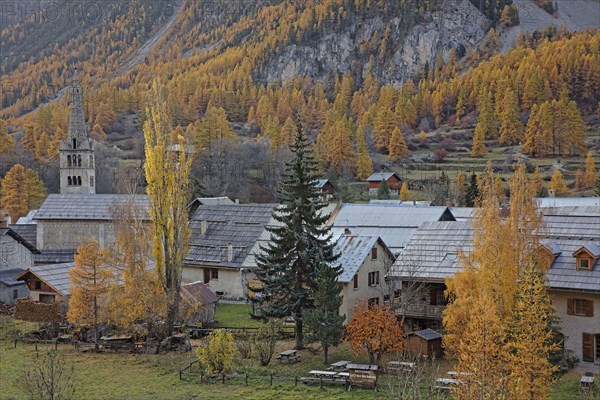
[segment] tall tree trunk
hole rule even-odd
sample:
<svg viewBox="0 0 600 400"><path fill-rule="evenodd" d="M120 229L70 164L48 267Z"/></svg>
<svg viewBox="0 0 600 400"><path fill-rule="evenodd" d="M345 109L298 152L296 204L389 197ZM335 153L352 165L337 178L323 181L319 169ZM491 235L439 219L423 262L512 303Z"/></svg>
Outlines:
<svg viewBox="0 0 600 400"><path fill-rule="evenodd" d="M326 366L328 363L328 346L323 346L323 349L324 363Z"/></svg>
<svg viewBox="0 0 600 400"><path fill-rule="evenodd" d="M300 319L296 319L295 324L295 339L296 343L295 345L295 349L298 350L304 349L303 342L303 323Z"/></svg>

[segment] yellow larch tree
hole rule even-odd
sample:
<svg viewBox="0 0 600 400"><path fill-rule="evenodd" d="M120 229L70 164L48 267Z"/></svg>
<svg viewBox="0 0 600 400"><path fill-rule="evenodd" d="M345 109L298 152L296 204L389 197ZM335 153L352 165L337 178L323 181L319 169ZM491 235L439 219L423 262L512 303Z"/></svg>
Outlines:
<svg viewBox="0 0 600 400"><path fill-rule="evenodd" d="M26 176L26 184L25 189L27 196L27 200L28 210L36 209L40 206L47 196L47 191L45 186L41 180L36 172L30 169L27 169L25 174Z"/></svg>
<svg viewBox="0 0 600 400"><path fill-rule="evenodd" d="M466 179L466 176L462 170L457 175L453 183L452 190L457 203L460 206L466 206L466 200L468 187Z"/></svg>
<svg viewBox="0 0 600 400"><path fill-rule="evenodd" d="M409 151L407 146L403 135L398 127L395 127L389 141L388 148L388 157L390 161L398 161L404 159L408 155Z"/></svg>
<svg viewBox="0 0 600 400"><path fill-rule="evenodd" d="M561 195L566 194L568 190L564 177L562 173L558 168L552 173L551 181L549 185L549 189L554 191L555 195Z"/></svg>
<svg viewBox="0 0 600 400"><path fill-rule="evenodd" d="M375 141L375 146L377 150L384 150L388 147L395 128L397 128L395 114L388 108L384 107L379 109L375 117L374 124L374 129L373 133Z"/></svg>
<svg viewBox="0 0 600 400"><path fill-rule="evenodd" d="M580 191L584 189L585 187L583 171L582 173L581 169L577 169L575 177L575 181L574 188L576 191Z"/></svg>
<svg viewBox="0 0 600 400"><path fill-rule="evenodd" d="M11 217L12 222L15 224L19 217L25 216L32 209L38 208L46 197L46 189L36 172L30 169L26 169L20 164L15 164L7 173L0 183L0 203L8 212Z"/></svg>
<svg viewBox="0 0 600 400"><path fill-rule="evenodd" d="M399 195L399 199L402 201L406 201L410 200L410 194L407 183L405 182L404 181L401 187Z"/></svg>
<svg viewBox="0 0 600 400"><path fill-rule="evenodd" d="M0 154L6 153L14 147L15 143L14 139L12 137L8 132L6 122L2 119L0 119Z"/></svg>
<svg viewBox="0 0 600 400"><path fill-rule="evenodd" d="M500 122L500 143L507 145L516 145L522 142L524 138L524 129L523 125L519 119L519 112L517 95L512 89L508 88L504 93L503 106L499 116Z"/></svg>
<svg viewBox="0 0 600 400"><path fill-rule="evenodd" d="M96 344L99 338L99 323L108 320L107 309L107 295L114 282L114 276L112 270L108 264L108 251L101 248L96 240L92 239L79 246L75 255L75 265L69 272L71 283L69 287L69 308L67 314L68 321L79 326L90 326L94 328Z"/></svg>
<svg viewBox="0 0 600 400"><path fill-rule="evenodd" d="M235 138L235 134L230 127L227 119L227 115L224 109L220 107L209 107L206 112L199 125L194 144L199 151L210 147L211 142L219 140Z"/></svg>
<svg viewBox="0 0 600 400"><path fill-rule="evenodd" d="M524 152L533 156L543 156L549 154L551 150L552 136L552 120L551 107L549 102L545 102L540 106L534 104L531 110L530 117L527 124L525 137Z"/></svg>
<svg viewBox="0 0 600 400"><path fill-rule="evenodd" d="M483 128L479 128L479 123L475 129L472 146L471 153L471 157L480 157L484 156L487 152L487 150L484 142L485 138L485 134Z"/></svg>
<svg viewBox="0 0 600 400"><path fill-rule="evenodd" d="M530 181L532 186L532 196L536 197L540 196L544 188L543 180L542 177L540 169L538 166L536 166L533 174Z"/></svg>
<svg viewBox="0 0 600 400"><path fill-rule="evenodd" d="M584 183L586 188L592 188L596 182L596 176L597 174L594 160L592 152L588 150L586 157L585 166L585 170Z"/></svg>
<svg viewBox="0 0 600 400"><path fill-rule="evenodd" d="M373 172L373 166L371 158L369 154L364 134L363 128L359 127L356 134L357 138L357 179L364 180L368 178Z"/></svg>
<svg viewBox="0 0 600 400"><path fill-rule="evenodd" d="M191 161L186 151L171 151L173 146L178 144L180 148L188 148L185 138L174 135L167 116L165 101L160 86L155 81L149 94L150 99L146 112L148 118L144 124L145 152L146 160L144 166L147 184L146 190L149 198L149 213L152 221L154 242L153 253L156 269L167 298L167 312L166 325L167 335L172 335L175 321L179 313L180 296L183 262L188 250L189 231L188 222L188 194L189 172Z"/></svg>
<svg viewBox="0 0 600 400"><path fill-rule="evenodd" d="M560 348L553 338L553 327L556 322L556 315L546 288L544 274L535 268L531 268L526 270L518 285L519 287L515 306L507 332L507 353L509 360L510 370L508 386L510 393L510 398L535 400L540 399L548 399L553 374L558 368L550 363L549 356Z"/></svg>

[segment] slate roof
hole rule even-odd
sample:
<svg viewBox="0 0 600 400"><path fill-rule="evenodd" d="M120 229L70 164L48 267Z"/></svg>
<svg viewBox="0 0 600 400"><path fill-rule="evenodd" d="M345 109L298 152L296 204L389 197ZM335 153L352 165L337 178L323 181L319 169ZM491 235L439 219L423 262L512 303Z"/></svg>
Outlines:
<svg viewBox="0 0 600 400"><path fill-rule="evenodd" d="M195 201L196 201L201 205L232 205L236 203L229 198L229 197L224 196L222 197L210 197L196 198Z"/></svg>
<svg viewBox="0 0 600 400"><path fill-rule="evenodd" d="M469 220L473 218L474 211L475 209L471 207L449 207L450 211L457 221L462 220Z"/></svg>
<svg viewBox="0 0 600 400"><path fill-rule="evenodd" d="M558 290L581 291L600 293L600 262L596 262L592 270L577 270L573 253L585 246L595 251L596 247L600 252L600 214L584 216L578 215L544 215L543 220L546 227L542 241L545 246L551 243L551 250L557 255L547 274L547 287ZM453 275L462 268L457 260L458 249L462 249L467 252L471 250L471 238L473 229L468 221L456 222L429 222L422 225L396 260L390 271L389 275L407 279L412 277L420 280L441 282L445 277Z"/></svg>
<svg viewBox="0 0 600 400"><path fill-rule="evenodd" d="M390 206L409 207L426 207L433 206L433 203L429 201L407 201L388 199L371 199L368 204L373 204Z"/></svg>
<svg viewBox="0 0 600 400"><path fill-rule="evenodd" d="M417 331L410 333L416 335L428 341L442 338L441 334L431 329L428 328L423 330Z"/></svg>
<svg viewBox="0 0 600 400"><path fill-rule="evenodd" d="M114 207L132 200L143 211L142 218L149 221L148 208L149 204L148 195L137 195L133 196L118 194L50 194L35 215L33 220L112 220Z"/></svg>
<svg viewBox="0 0 600 400"><path fill-rule="evenodd" d="M39 253L39 250L33 245L11 228L0 228L0 236L4 236L4 235L12 237L14 240L18 242L24 246L31 252L35 254Z"/></svg>
<svg viewBox="0 0 600 400"><path fill-rule="evenodd" d="M74 263L63 263L61 264L55 264L39 266L30 268L24 271L14 279L23 280L24 276L29 272L33 274L63 295L69 295L69 287L71 283L68 273L74 266Z"/></svg>
<svg viewBox="0 0 600 400"><path fill-rule="evenodd" d="M220 205L212 206L200 205L190 219L191 236L188 256L185 261L185 265L200 266L207 266L239 268L260 236L271 217L273 209L278 206L274 204L250 204L248 205ZM203 235L199 234L202 220L207 221L207 232ZM228 244L233 245L233 260L228 260Z"/></svg>
<svg viewBox="0 0 600 400"><path fill-rule="evenodd" d="M45 249L38 254L34 254L33 258L35 264L51 264L68 263L74 261L74 256L76 249Z"/></svg>
<svg viewBox="0 0 600 400"><path fill-rule="evenodd" d="M558 207L581 206L600 206L600 197L564 197L560 198L552 197L548 197L546 198L537 198L538 203L539 207Z"/></svg>
<svg viewBox="0 0 600 400"><path fill-rule="evenodd" d="M23 282L19 281L16 281L14 278L20 274L25 270L17 268L16 269L12 269L3 271L0 271L0 283L5 284L3 285L10 286L23 285Z"/></svg>
<svg viewBox="0 0 600 400"><path fill-rule="evenodd" d="M336 240L335 249L336 253L340 253L340 257L335 264L342 266L342 271L338 278L338 281L346 283L351 281L361 266L368 255L370 254L371 250L380 239L378 236L367 236L341 235L337 241Z"/></svg>
<svg viewBox="0 0 600 400"><path fill-rule="evenodd" d="M32 223L30 224L19 224L9 225L9 228L15 232L34 247L37 247L37 223Z"/></svg>
<svg viewBox="0 0 600 400"><path fill-rule="evenodd" d="M378 181L387 180L394 175L399 179L401 178L396 174L392 172L377 172L379 173L374 173L366 179L368 180L366 181Z"/></svg>
<svg viewBox="0 0 600 400"><path fill-rule="evenodd" d="M320 179L316 180L313 186L316 188L323 188L323 186L330 180L326 179Z"/></svg>
<svg viewBox="0 0 600 400"><path fill-rule="evenodd" d="M341 208L337 213L333 222L334 234L342 234L345 228L350 228L353 234L367 236L379 236L392 252L398 252L404 247L421 224L427 221L455 220L447 207L396 207L383 204L371 203L369 204L343 204Z"/></svg>

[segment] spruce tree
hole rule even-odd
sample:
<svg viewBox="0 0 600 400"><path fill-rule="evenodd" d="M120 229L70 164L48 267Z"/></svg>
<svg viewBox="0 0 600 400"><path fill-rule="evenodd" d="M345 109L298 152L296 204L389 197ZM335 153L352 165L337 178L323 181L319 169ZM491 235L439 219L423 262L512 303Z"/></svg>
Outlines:
<svg viewBox="0 0 600 400"><path fill-rule="evenodd" d="M278 318L291 316L295 323L296 350L303 348L303 333L304 311L314 306L314 294L318 286L317 271L337 259L331 239L330 228L325 225L329 216L321 212L326 205L321 199L320 193L314 186L314 182L318 179L317 164L311 152L301 126L297 122L295 142L290 146L294 158L286 165L283 181L278 191L278 196L281 206L274 211L273 216L280 226L267 228L271 235L271 241L266 245L260 247L261 251L257 256L257 266L256 275L262 284L260 288L250 288L256 293L260 308L264 316Z"/></svg>
<svg viewBox="0 0 600 400"><path fill-rule="evenodd" d="M479 197L479 191L477 179L477 175L474 173L472 173L467 191L466 198L466 206L469 207L474 207Z"/></svg>
<svg viewBox="0 0 600 400"><path fill-rule="evenodd" d="M310 342L319 342L323 350L323 360L324 364L328 364L328 351L331 346L337 346L340 342L343 330L344 315L339 315L339 310L343 300L341 294L342 287L337 282L337 278L341 272L341 266L331 266L325 265L317 270L317 287L314 297L314 307L306 312L305 322L307 329L307 340Z"/></svg>
<svg viewBox="0 0 600 400"><path fill-rule="evenodd" d="M389 199L390 197L390 191L386 181L383 179L380 183L377 194L377 198L380 199Z"/></svg>

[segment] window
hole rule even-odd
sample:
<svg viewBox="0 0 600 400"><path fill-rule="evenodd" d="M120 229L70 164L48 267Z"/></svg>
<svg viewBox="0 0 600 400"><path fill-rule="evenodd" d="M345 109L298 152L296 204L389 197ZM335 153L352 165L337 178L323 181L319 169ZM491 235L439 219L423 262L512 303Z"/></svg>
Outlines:
<svg viewBox="0 0 600 400"><path fill-rule="evenodd" d="M34 289L37 290L41 290L41 281L34 281Z"/></svg>
<svg viewBox="0 0 600 400"><path fill-rule="evenodd" d="M375 305L379 305L379 298L377 297L373 298L370 298L368 301L368 305L371 306Z"/></svg>
<svg viewBox="0 0 600 400"><path fill-rule="evenodd" d="M89 166L90 168L94 168L93 154L92 156L90 153L89 158Z"/></svg>
<svg viewBox="0 0 600 400"><path fill-rule="evenodd" d="M14 300L18 298L18 290L13 290L13 300Z"/></svg>
<svg viewBox="0 0 600 400"><path fill-rule="evenodd" d="M589 268L589 259L585 258L579 258L578 261L578 269L583 269L588 270Z"/></svg>
<svg viewBox="0 0 600 400"><path fill-rule="evenodd" d="M93 187L94 185L94 177L92 176L90 176L90 186Z"/></svg>
<svg viewBox="0 0 600 400"><path fill-rule="evenodd" d="M570 315L580 316L587 317L593 317L593 301L585 299L567 299L567 314Z"/></svg>
<svg viewBox="0 0 600 400"><path fill-rule="evenodd" d="M73 149L76 149L76 141L75 137L72 141L73 145Z"/></svg>
<svg viewBox="0 0 600 400"><path fill-rule="evenodd" d="M67 155L67 161L68 167L71 167L72 164L71 155Z"/></svg>
<svg viewBox="0 0 600 400"><path fill-rule="evenodd" d="M394 292L394 297L395 299L399 299L401 296L401 290L399 289L395 289Z"/></svg>
<svg viewBox="0 0 600 400"><path fill-rule="evenodd" d="M218 269L214 268L212 268L211 271L211 279L218 280Z"/></svg>
<svg viewBox="0 0 600 400"><path fill-rule="evenodd" d="M582 360L588 362L594 362L594 335L587 333L582 333Z"/></svg>
<svg viewBox="0 0 600 400"><path fill-rule="evenodd" d="M44 294L40 294L39 299L40 302L43 303L53 303L55 300L55 295Z"/></svg>
<svg viewBox="0 0 600 400"><path fill-rule="evenodd" d="M68 177L68 185L71 186L72 184L72 179L69 175Z"/></svg>
<svg viewBox="0 0 600 400"><path fill-rule="evenodd" d="M77 161L78 167L81 167L82 166L82 162L81 155L78 155L77 157Z"/></svg>
<svg viewBox="0 0 600 400"><path fill-rule="evenodd" d="M374 286L379 285L379 271L374 271L376 272L370 272L368 275L368 285L370 286Z"/></svg>
<svg viewBox="0 0 600 400"><path fill-rule="evenodd" d="M430 305L438 305L436 306L446 305L446 300L444 294L444 289L442 288L437 287L433 287L431 288L430 289Z"/></svg>
<svg viewBox="0 0 600 400"><path fill-rule="evenodd" d="M353 279L353 287L354 289L358 289L358 275L355 275Z"/></svg>
<svg viewBox="0 0 600 400"><path fill-rule="evenodd" d="M82 184L81 176L78 176L77 179L77 185L79 186L83 185Z"/></svg>
<svg viewBox="0 0 600 400"><path fill-rule="evenodd" d="M371 251L371 258L372 260L376 260L377 258L377 247L373 247Z"/></svg>

